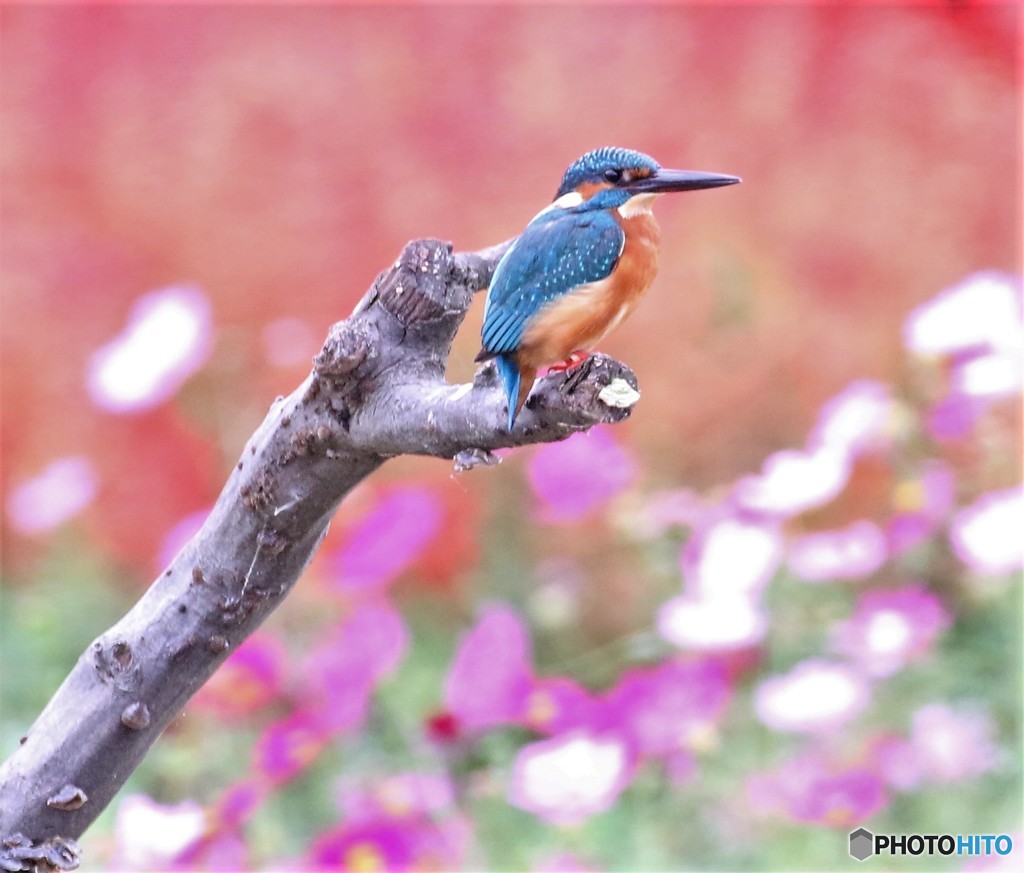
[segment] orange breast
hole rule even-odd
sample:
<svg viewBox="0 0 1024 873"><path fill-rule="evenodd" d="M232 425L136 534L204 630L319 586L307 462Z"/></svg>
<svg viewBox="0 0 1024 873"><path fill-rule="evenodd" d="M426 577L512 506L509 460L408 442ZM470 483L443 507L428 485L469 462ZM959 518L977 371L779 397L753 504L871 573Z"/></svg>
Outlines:
<svg viewBox="0 0 1024 873"><path fill-rule="evenodd" d="M657 256L660 234L656 221L648 209L625 218L616 215L626 235L623 251L615 268L608 278L576 289L543 309L531 322L524 335L518 354L519 361L527 367L538 368L565 360L576 350L590 350L629 315L650 286L657 272Z"/></svg>

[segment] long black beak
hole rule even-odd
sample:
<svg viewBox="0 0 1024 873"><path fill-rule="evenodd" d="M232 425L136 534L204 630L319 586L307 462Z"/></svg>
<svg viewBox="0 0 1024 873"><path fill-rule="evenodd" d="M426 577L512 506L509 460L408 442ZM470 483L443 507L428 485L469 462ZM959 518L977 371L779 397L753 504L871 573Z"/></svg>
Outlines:
<svg viewBox="0 0 1024 873"><path fill-rule="evenodd" d="M651 175L634 181L625 187L635 193L660 193L711 188L735 184L742 181L739 177L728 175L691 171L666 169L662 168Z"/></svg>

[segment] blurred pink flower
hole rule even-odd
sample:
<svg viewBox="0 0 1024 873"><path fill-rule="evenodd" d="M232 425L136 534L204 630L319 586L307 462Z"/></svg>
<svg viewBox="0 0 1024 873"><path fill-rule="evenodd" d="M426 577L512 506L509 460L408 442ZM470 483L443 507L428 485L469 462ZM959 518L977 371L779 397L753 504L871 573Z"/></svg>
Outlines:
<svg viewBox="0 0 1024 873"><path fill-rule="evenodd" d="M533 680L530 646L526 628L517 614L506 605L494 605L487 608L475 627L463 637L459 644L445 684L444 698L447 709L464 727L483 728L505 723L517 723L524 717Z"/></svg>
<svg viewBox="0 0 1024 873"><path fill-rule="evenodd" d="M871 521L859 520L841 529L809 533L793 538L788 545L787 560L789 567L795 575L807 581L815 582L836 579L853 579L868 576L883 566L887 558L887 546L886 539L881 529Z"/></svg>
<svg viewBox="0 0 1024 873"><path fill-rule="evenodd" d="M562 825L578 824L593 815L611 808L630 778L632 767L626 742L613 734L596 735L586 730L576 730L521 747L515 759L509 797L512 804L533 813L551 823Z"/></svg>
<svg viewBox="0 0 1024 873"><path fill-rule="evenodd" d="M981 711L957 711L943 703L933 703L920 708L913 715L909 738L886 737L876 745L875 756L888 783L900 791L912 791L929 784L956 782L976 777L995 768L998 751L993 740L995 727L988 713Z"/></svg>
<svg viewBox="0 0 1024 873"><path fill-rule="evenodd" d="M869 703L870 689L859 673L843 664L821 660L809 659L799 663L787 674L766 679L755 689L754 708L760 721L774 730L812 733L827 732L838 728L863 711Z"/></svg>
<svg viewBox="0 0 1024 873"><path fill-rule="evenodd" d="M945 704L935 703L920 708L913 714L910 740L914 755L920 765L923 777L929 781L948 782L970 778L992 770L996 761L997 751L993 741L995 726L987 712L957 711Z"/></svg>
<svg viewBox="0 0 1024 873"><path fill-rule="evenodd" d="M194 285L176 285L144 295L138 299L121 334L95 352L90 361L87 386L94 403L101 408L114 413L135 412L156 406L173 396L185 381L206 362L212 347L212 315L210 305L202 291Z"/></svg>
<svg viewBox="0 0 1024 873"><path fill-rule="evenodd" d="M860 596L854 616L836 627L836 648L870 675L877 677L889 677L929 652L936 637L950 625L951 619L939 599L922 585L908 585L900 588L870 591Z"/></svg>
<svg viewBox="0 0 1024 873"><path fill-rule="evenodd" d="M234 784L225 789L210 810L211 828L217 830L235 831L248 821L270 793L270 786L262 780L248 779Z"/></svg>
<svg viewBox="0 0 1024 873"><path fill-rule="evenodd" d="M118 804L114 824L114 853L109 863L110 869L127 871L168 870L180 854L203 837L207 829L207 815L198 803L187 801L174 805L161 805L145 795L126 795Z"/></svg>
<svg viewBox="0 0 1024 873"><path fill-rule="evenodd" d="M254 749L253 771L260 777L275 785L289 781L303 771L318 757L329 741L329 733L325 728L322 719L311 711L299 710L269 725L258 740Z"/></svg>
<svg viewBox="0 0 1024 873"><path fill-rule="evenodd" d="M627 742L633 756L643 758L668 757L681 751L702 751L713 742L719 722L731 698L732 689L724 670L717 662L709 659L669 662L654 668L628 670L601 700L604 712L601 728L612 730Z"/></svg>
<svg viewBox="0 0 1024 873"><path fill-rule="evenodd" d="M308 695L307 704L330 732L349 731L363 723L375 685L382 677L393 671L404 655L409 640L401 615L388 603L374 600L362 603L325 636L326 642L307 655L304 673Z"/></svg>
<svg viewBox="0 0 1024 873"><path fill-rule="evenodd" d="M884 781L874 770L858 765L844 765L809 751L781 765L777 770L753 775L747 779L747 798L758 812L783 816L797 822L827 826L845 830L870 818L888 803Z"/></svg>
<svg viewBox="0 0 1024 873"><path fill-rule="evenodd" d="M368 782L364 780L344 780L339 784L338 801L347 823L352 824L380 818L406 819L437 814L453 806L455 797L451 781L446 775L427 773L408 772L390 775Z"/></svg>
<svg viewBox="0 0 1024 873"><path fill-rule="evenodd" d="M443 503L431 488L424 487L400 487L392 490L380 499L375 507L347 531L346 540L336 554L336 574L330 584L338 592L378 590L389 584L420 556L433 539L440 533L444 516Z"/></svg>
<svg viewBox="0 0 1024 873"><path fill-rule="evenodd" d="M228 657L211 679L199 691L189 705L215 713L220 717L230 719L248 715L266 705L280 693L284 677L286 654L280 642L264 632L257 632Z"/></svg>
<svg viewBox="0 0 1024 873"><path fill-rule="evenodd" d="M536 448L529 462L527 474L530 485L539 502L543 519L553 523L578 521L605 505L609 500L627 488L636 477L637 465L631 454L620 446L606 427L595 427L588 432L575 434L561 442L545 444Z"/></svg>
<svg viewBox="0 0 1024 873"><path fill-rule="evenodd" d="M925 463L917 477L905 479L896 486L893 495L894 514L886 524L886 536L890 554L899 555L919 544L932 534L945 519L954 506L956 482L953 471L941 460L930 460Z"/></svg>
<svg viewBox="0 0 1024 873"><path fill-rule="evenodd" d="M25 535L44 534L81 512L95 497L99 489L99 477L93 465L86 457L70 456L53 461L34 477L15 485L6 500L6 513L12 528Z"/></svg>
<svg viewBox="0 0 1024 873"><path fill-rule="evenodd" d="M1019 486L987 493L956 514L950 527L950 539L957 555L964 564L980 574L998 574L1010 572L1024 566L1024 492Z"/></svg>
<svg viewBox="0 0 1024 873"><path fill-rule="evenodd" d="M939 442L953 441L966 437L989 406L979 399L956 393L951 393L936 403L928 410L925 422L925 429L932 438Z"/></svg>
<svg viewBox="0 0 1024 873"><path fill-rule="evenodd" d="M661 536L674 527L694 527L702 520L709 510L708 500L689 488L659 492L649 495L642 506L637 509L638 522L636 526L641 537L650 538Z"/></svg>

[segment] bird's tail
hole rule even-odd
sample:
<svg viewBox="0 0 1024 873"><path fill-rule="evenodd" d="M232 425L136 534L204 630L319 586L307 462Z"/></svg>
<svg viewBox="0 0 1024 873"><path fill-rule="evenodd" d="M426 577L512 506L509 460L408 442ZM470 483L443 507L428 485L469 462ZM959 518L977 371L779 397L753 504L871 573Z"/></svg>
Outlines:
<svg viewBox="0 0 1024 873"><path fill-rule="evenodd" d="M511 430L520 405L519 398L521 379L521 375L518 363L511 355L500 354L495 357L497 369L506 395L508 406L508 429Z"/></svg>

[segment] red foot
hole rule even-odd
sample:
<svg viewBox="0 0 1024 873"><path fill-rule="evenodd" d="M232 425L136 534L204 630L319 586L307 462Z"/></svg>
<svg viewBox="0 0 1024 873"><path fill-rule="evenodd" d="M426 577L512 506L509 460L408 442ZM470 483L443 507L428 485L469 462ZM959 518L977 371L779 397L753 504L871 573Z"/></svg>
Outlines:
<svg viewBox="0 0 1024 873"><path fill-rule="evenodd" d="M589 357L588 352L581 350L575 350L566 360L551 365L548 369L547 373L561 372L576 367Z"/></svg>

